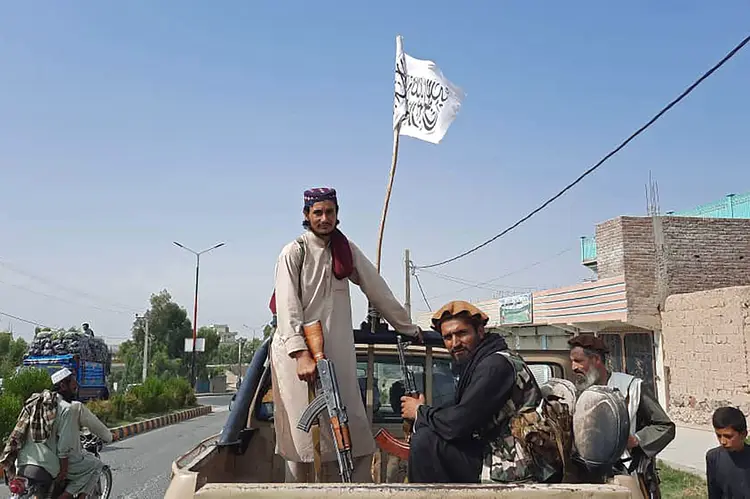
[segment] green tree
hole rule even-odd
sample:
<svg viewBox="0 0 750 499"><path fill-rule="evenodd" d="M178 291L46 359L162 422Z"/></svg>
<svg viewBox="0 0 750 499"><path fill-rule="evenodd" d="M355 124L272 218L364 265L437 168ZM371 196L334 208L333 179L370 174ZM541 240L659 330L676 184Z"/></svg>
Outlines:
<svg viewBox="0 0 750 499"><path fill-rule="evenodd" d="M28 348L26 341L21 337L14 339L12 333L6 332L0 332L0 377L7 377L15 371L15 368L21 365L24 355Z"/></svg>
<svg viewBox="0 0 750 499"><path fill-rule="evenodd" d="M263 339L266 339L270 337L274 330L274 329L270 324L266 324L264 327L263 332Z"/></svg>
<svg viewBox="0 0 750 499"><path fill-rule="evenodd" d="M207 365L211 359L215 358L219 348L220 340L219 336L213 328L204 326L198 329L197 333L197 337L201 338L205 338L205 347L204 352L196 352L196 373L199 379L208 377ZM192 352L184 352L184 360L186 365L191 367L192 357Z"/></svg>
<svg viewBox="0 0 750 499"><path fill-rule="evenodd" d="M134 340L130 340L120 343L118 355L121 360L125 365L125 369L121 376L113 377L110 381L114 382L116 381L120 384L125 385L133 383L139 383L142 378L142 363L143 365L142 345L140 348Z"/></svg>
<svg viewBox="0 0 750 499"><path fill-rule="evenodd" d="M168 358L181 358L184 350L184 339L192 337L192 326L185 309L172 301L172 297L165 289L160 292L151 296L149 310L144 314L149 326L149 333L152 345L166 345ZM133 339L142 351L144 342L145 326L144 321L136 319L133 324Z"/></svg>
<svg viewBox="0 0 750 499"><path fill-rule="evenodd" d="M149 375L164 377L175 376L190 377L192 352L184 352L185 339L192 338L192 325L185 308L174 302L167 290L162 291L150 297L150 307L141 318L136 318L132 327L132 339L120 345L119 357L127 365L123 378L126 383L136 383L141 381L142 374L144 339L147 322L149 334ZM196 371L199 376L206 376L209 360L215 357L219 344L219 336L212 328L202 327L197 332L197 336L205 339L205 352L196 353Z"/></svg>

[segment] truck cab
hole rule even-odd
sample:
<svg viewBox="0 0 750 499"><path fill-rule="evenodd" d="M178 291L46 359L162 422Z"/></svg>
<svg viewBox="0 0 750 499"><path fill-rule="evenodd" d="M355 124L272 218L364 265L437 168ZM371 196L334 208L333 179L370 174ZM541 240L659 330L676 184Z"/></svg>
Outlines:
<svg viewBox="0 0 750 499"><path fill-rule="evenodd" d="M394 456L375 451L372 467L373 484L284 484L284 462L275 452L275 439L268 339L256 352L233 404L222 432L201 442L192 450L175 461L172 466L172 480L164 498L293 497L321 497L328 494L356 497L445 497L449 490L452 497L549 497L562 498L595 497L630 498L628 489L612 485L570 484L548 485L509 485L486 483L474 485L456 484L404 484L407 463ZM396 333L392 331L373 333L361 330L354 331L358 379L373 436L383 427L397 438L404 438L400 413L401 377L396 341ZM438 404L453 399L455 387L450 354L444 347L440 335L426 332L424 345L408 347L407 362L428 404ZM534 350L521 352L540 383L552 377L571 379L572 372L567 351Z"/></svg>
<svg viewBox="0 0 750 499"><path fill-rule="evenodd" d="M106 381L105 367L102 363L84 360L77 354L64 354L66 355L30 356L23 360L22 367L31 367L46 370L51 374L62 368L67 368L75 374L79 389L78 399L82 401L97 399L109 399L109 392Z"/></svg>

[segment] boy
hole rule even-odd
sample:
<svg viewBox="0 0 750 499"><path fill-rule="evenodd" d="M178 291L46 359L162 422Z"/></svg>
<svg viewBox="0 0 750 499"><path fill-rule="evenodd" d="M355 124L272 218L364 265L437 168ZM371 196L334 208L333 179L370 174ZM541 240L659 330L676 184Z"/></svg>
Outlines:
<svg viewBox="0 0 750 499"><path fill-rule="evenodd" d="M748 433L745 415L739 409L732 407L723 407L716 410L713 415L713 424L720 446L708 451L706 455L706 464L708 493L709 499L750 499L750 448L745 442Z"/></svg>

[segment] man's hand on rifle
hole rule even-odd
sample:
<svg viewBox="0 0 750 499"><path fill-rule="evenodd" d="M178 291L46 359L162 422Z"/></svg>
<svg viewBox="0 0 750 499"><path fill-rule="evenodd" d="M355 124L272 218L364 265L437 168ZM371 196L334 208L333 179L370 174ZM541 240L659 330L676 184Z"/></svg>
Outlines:
<svg viewBox="0 0 750 499"><path fill-rule="evenodd" d="M316 378L316 363L312 356L308 350L304 350L295 353L295 358L297 362L297 375L300 380L310 383L314 383Z"/></svg>
<svg viewBox="0 0 750 499"><path fill-rule="evenodd" d="M417 397L406 396L401 397L401 412L402 418L412 421L416 419L417 411L419 406L425 404L426 400L423 394L418 394Z"/></svg>

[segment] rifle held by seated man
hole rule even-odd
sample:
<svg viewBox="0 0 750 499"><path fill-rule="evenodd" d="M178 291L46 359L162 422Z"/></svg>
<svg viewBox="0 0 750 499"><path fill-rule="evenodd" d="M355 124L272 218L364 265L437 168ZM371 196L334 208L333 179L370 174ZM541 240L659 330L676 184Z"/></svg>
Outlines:
<svg viewBox="0 0 750 499"><path fill-rule="evenodd" d="M403 460L408 460L410 446L409 444L414 422L413 420L404 419L403 423L404 439L403 441L397 439L389 432L382 427L375 436L375 440L379 447L385 452L396 456ZM419 395L414 376L407 364L406 359L406 348L410 342L402 341L400 335L397 338L397 346L402 378L402 383L405 391L405 395L416 399Z"/></svg>

